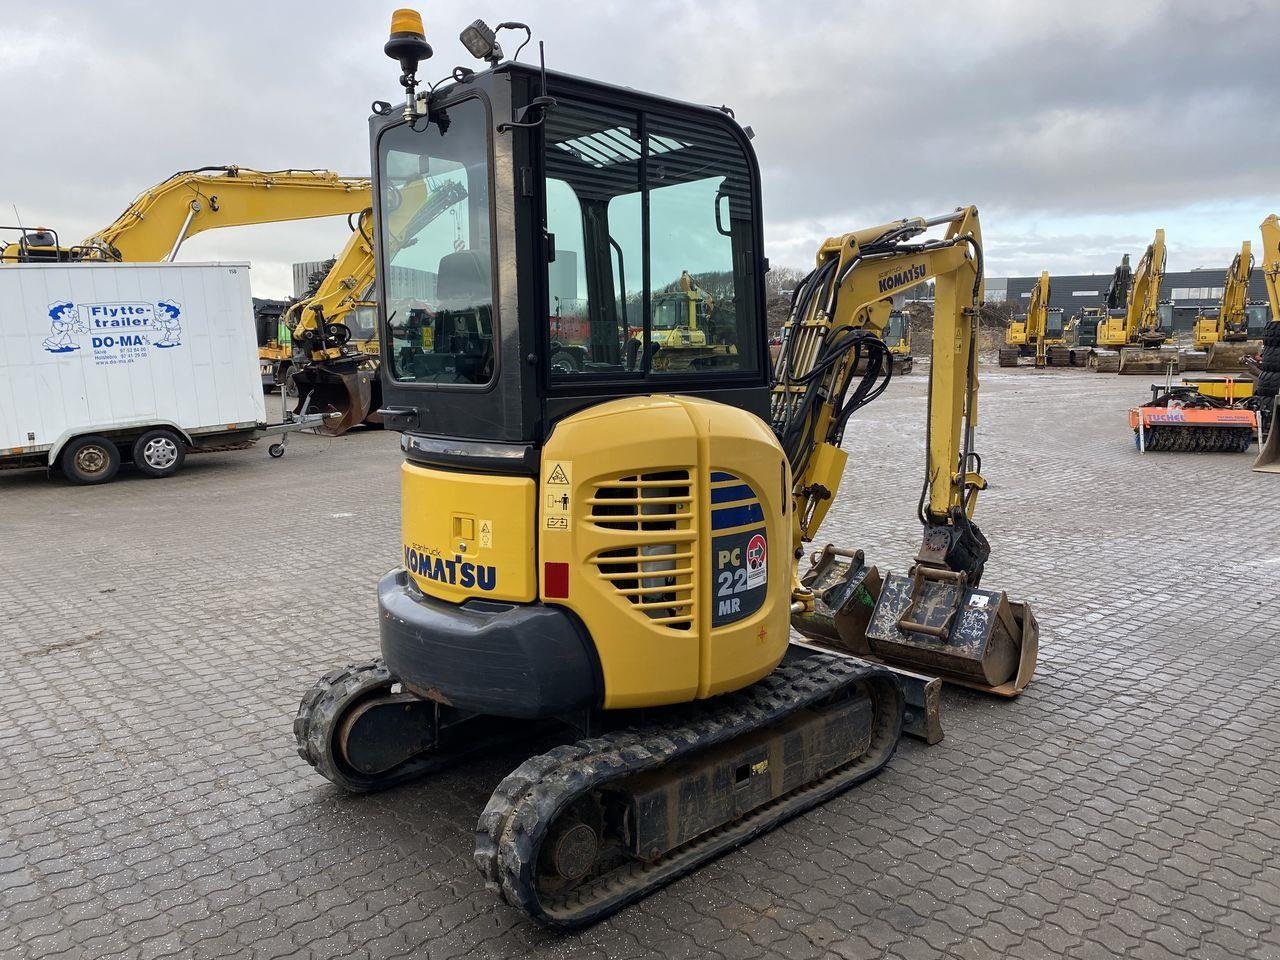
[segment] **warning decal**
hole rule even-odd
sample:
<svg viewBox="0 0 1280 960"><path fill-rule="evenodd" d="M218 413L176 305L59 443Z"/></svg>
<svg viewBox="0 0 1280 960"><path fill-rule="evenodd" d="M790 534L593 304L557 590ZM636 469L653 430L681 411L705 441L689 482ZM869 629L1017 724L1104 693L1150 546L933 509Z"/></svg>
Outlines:
<svg viewBox="0 0 1280 960"><path fill-rule="evenodd" d="M542 505L545 530L569 530L571 521L571 494L572 463L567 461L549 461L544 464L543 470L544 476L542 498Z"/></svg>
<svg viewBox="0 0 1280 960"><path fill-rule="evenodd" d="M767 545L763 534L754 534L748 544L746 553L747 571L747 583L749 587L756 587L764 585L767 579Z"/></svg>

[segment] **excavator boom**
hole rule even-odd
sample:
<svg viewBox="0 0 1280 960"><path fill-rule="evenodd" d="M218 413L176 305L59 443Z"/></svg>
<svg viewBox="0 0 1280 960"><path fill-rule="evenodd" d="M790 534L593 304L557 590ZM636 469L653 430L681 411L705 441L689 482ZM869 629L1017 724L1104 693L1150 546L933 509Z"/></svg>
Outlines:
<svg viewBox="0 0 1280 960"><path fill-rule="evenodd" d="M215 228L324 217L356 213L370 206L370 190L368 178L346 177L324 170L257 171L232 165L180 172L140 194L113 223L84 240L85 259L108 259L132 262L154 262L174 259L182 243L191 236Z"/></svg>

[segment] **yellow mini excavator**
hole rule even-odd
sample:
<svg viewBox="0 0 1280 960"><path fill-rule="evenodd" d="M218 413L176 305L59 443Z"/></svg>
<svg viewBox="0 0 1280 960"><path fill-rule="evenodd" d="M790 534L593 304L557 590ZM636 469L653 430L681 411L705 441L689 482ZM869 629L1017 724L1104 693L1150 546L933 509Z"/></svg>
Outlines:
<svg viewBox="0 0 1280 960"><path fill-rule="evenodd" d="M1011 321L1006 331L1005 345L999 350L999 365L1003 367L1016 367L1023 356L1032 356L1035 368L1046 367L1046 349L1048 344L1051 309L1049 305L1050 289L1050 279L1048 271L1043 271L1036 285L1031 292L1026 315ZM1062 343L1062 310L1058 308L1056 314L1056 343Z"/></svg>
<svg viewBox="0 0 1280 960"><path fill-rule="evenodd" d="M1213 372L1227 372L1240 373L1242 357L1257 355L1261 349L1261 343L1257 341L1250 342L1248 336L1248 286L1253 272L1254 262L1250 242L1246 240L1228 268L1225 276L1222 296L1216 313L1196 316L1193 333L1194 349L1207 351L1207 370Z"/></svg>
<svg viewBox="0 0 1280 960"><path fill-rule="evenodd" d="M975 208L853 232L824 242L815 268L796 289L775 378L768 357L760 173L748 136L729 112L504 61L495 32L477 20L460 39L489 69L454 69L453 82L419 90L416 69L431 54L417 13L399 10L385 49L402 69L403 104L377 103L370 124L375 181L374 246L385 423L403 434L401 565L379 582L381 659L327 673L304 696L293 727L301 755L334 784L359 792L411 781L485 747L553 723L568 742L522 762L495 790L476 825L475 863L495 892L534 920L555 928L583 927L878 772L889 761L905 721L899 674L847 652L862 643L876 656L991 689L1024 686L1034 662L1034 617L979 581L990 548L971 517L983 480L976 446L976 332L982 289L982 240ZM844 551L846 575L800 573L799 563L838 493L847 462L840 439L893 376L875 305L936 276L936 308L920 518L924 533L915 566L878 584ZM724 275L715 339L735 348L710 365L655 365L654 304L685 272ZM584 363L551 363L557 327L551 301L561 294L583 303ZM448 217L399 232L394 215L450 182L467 191ZM841 615L846 604L871 611L864 632ZM642 349L630 364L628 345L638 324ZM791 643L793 623L820 642Z"/></svg>
<svg viewBox="0 0 1280 960"><path fill-rule="evenodd" d="M1097 344L1089 364L1099 371L1115 369L1124 374L1160 373L1169 362L1177 363L1177 354L1164 352L1160 348L1169 338L1168 333L1159 327L1159 301L1167 255L1163 229L1157 229L1153 240L1141 258L1128 288L1126 305L1123 310L1113 309L1097 326Z"/></svg>

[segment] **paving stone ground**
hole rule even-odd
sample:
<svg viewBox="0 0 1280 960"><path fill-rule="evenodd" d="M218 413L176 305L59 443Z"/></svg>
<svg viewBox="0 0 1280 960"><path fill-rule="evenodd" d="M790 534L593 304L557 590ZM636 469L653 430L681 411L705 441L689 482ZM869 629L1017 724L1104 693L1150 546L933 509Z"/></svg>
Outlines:
<svg viewBox="0 0 1280 960"><path fill-rule="evenodd" d="M528 925L487 892L471 862L472 829L490 791L523 754L515 747L417 785L372 797L345 797L296 756L290 726L300 694L325 669L376 653L375 581L398 558L397 436L295 437L284 460L268 461L265 449L195 457L169 482L127 476L104 488L75 488L37 474L0 474L0 957L593 957L1104 958L1280 958L1280 586L1280 479L1249 472L1250 455L1137 454L1126 431L1123 411L1145 391L1145 380L1066 371L985 371L980 447L991 486L978 511L994 550L984 583L1032 600L1043 627L1040 673L1015 703L952 690L943 695L945 742L931 748L907 741L886 773L582 934L559 938ZM823 537L865 550L882 568L905 569L916 547L925 377L899 380L849 428L850 474Z"/></svg>

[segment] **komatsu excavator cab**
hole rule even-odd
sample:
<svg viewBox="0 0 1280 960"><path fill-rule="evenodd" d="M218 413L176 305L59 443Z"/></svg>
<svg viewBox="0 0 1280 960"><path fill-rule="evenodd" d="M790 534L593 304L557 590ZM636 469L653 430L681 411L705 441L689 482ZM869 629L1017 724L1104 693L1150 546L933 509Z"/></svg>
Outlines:
<svg viewBox="0 0 1280 960"><path fill-rule="evenodd" d="M540 443L564 414L608 397L660 392L712 397L766 416L768 373L764 335L758 169L746 135L726 111L683 104L515 63L506 63L434 94L427 113L407 120L397 112L372 118L379 230L414 188L419 198L455 184L459 198L448 213L399 238L384 233L378 283L386 327L383 334L388 425L415 434L519 446ZM681 277L689 273L712 277L719 286L713 308L717 336L733 348L731 360L667 370L661 355L667 338L663 309L681 297ZM579 364L552 365L552 340L582 357ZM529 106L543 95L555 101L550 110Z"/></svg>
<svg viewBox="0 0 1280 960"><path fill-rule="evenodd" d="M436 92L423 115L374 117L372 135L379 230L411 195L424 200L449 186L454 206L419 229L380 235L378 275L386 423L404 432L405 573L382 584L384 654L397 674L471 710L541 717L605 705L652 705L727 688L773 668L786 646L786 604L760 612L770 569L779 596L787 596L786 563L761 563L734 609L702 602L691 562L643 558L685 555L703 538L740 559L725 575L747 577L746 550L754 542L784 550L789 502L782 459L760 430L770 405L764 321L759 174L747 136L729 114L509 63ZM678 363L661 307L687 295L690 274L713 280L717 355ZM622 626L629 621L646 637L643 647L670 658L638 672L631 651L609 651L611 641L639 651ZM729 445L705 433L713 420L749 453L741 469L729 470ZM612 638L589 640L579 623L593 617L621 617ZM760 639L744 645L710 635L721 619ZM571 367L548 362L568 346L582 359ZM715 530L739 517L753 521L723 537ZM652 398L630 413L615 407L627 398ZM634 576L649 569L691 572L663 577ZM550 109L530 105L541 96L555 100ZM493 674L510 674L511 683L490 683ZM640 519L623 519L638 499ZM601 520L584 526L582 511ZM732 510L707 509L739 500Z"/></svg>

